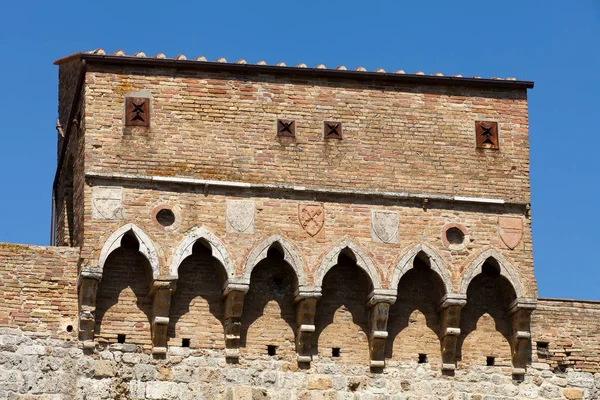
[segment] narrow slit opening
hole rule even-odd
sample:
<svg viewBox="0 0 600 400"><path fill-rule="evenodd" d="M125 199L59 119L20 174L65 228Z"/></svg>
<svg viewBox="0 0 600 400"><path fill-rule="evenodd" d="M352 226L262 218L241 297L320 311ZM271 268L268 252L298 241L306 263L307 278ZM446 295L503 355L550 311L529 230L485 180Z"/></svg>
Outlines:
<svg viewBox="0 0 600 400"><path fill-rule="evenodd" d="M118 334L117 337L117 342L121 344L125 343L126 339L126 335L124 334Z"/></svg>

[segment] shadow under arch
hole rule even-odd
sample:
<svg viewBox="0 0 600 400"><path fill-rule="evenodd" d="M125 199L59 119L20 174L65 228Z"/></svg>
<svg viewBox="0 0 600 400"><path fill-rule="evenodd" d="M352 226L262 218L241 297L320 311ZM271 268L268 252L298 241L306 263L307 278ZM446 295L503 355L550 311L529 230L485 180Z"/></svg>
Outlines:
<svg viewBox="0 0 600 400"><path fill-rule="evenodd" d="M495 249L491 248L484 251L474 260L470 264L463 274L463 277L461 281L460 294L467 294L468 288L475 277L482 273L484 264L489 260L491 260L496 268L498 274L506 279L511 285L514 290L516 297L523 297L523 287L518 273L511 263L499 252Z"/></svg>
<svg viewBox="0 0 600 400"><path fill-rule="evenodd" d="M193 348L216 349L221 349L225 348L224 331L224 313L225 307L222 297L222 288L228 276L228 273L219 258L215 257L212 247L205 238L199 238L187 248L187 255L177 267L178 279L176 289L172 295L167 334L169 346L182 346L182 339L189 339L189 346Z"/></svg>
<svg viewBox="0 0 600 400"><path fill-rule="evenodd" d="M397 262L393 271L390 286L392 288L397 288L401 278L415 266L415 261L417 258L425 263L433 272L437 274L444 287L445 293L451 293L453 290L452 280L449 272L443 260L432 248L425 244L418 244L406 252Z"/></svg>
<svg viewBox="0 0 600 400"><path fill-rule="evenodd" d="M248 256L244 266L244 280L250 282L252 272L255 267L263 260L267 258L269 251L273 248L277 249L287 263L294 271L297 278L298 286L306 286L306 280L305 267L299 253L291 243L280 235L276 234L269 237L256 246Z"/></svg>
<svg viewBox="0 0 600 400"><path fill-rule="evenodd" d="M386 342L385 358L405 361L409 360L418 361L420 353L427 355L428 362L435 364L441 363L440 321L439 306L441 299L447 292L448 283L444 281L440 273L432 268L431 255L422 250L416 253L405 267L405 271L397 282L397 300L390 308L388 323L388 338Z"/></svg>
<svg viewBox="0 0 600 400"><path fill-rule="evenodd" d="M373 262L364 249L350 240L344 240L329 250L327 254L322 259L315 272L314 281L314 285L318 287L322 286L324 278L332 268L338 264L339 256L343 254L344 257L352 259L355 265L361 268L369 278L373 289L378 289L382 288L382 284L380 275Z"/></svg>
<svg viewBox="0 0 600 400"><path fill-rule="evenodd" d="M501 272L501 266L495 258L490 256L481 265L480 273L472 278L466 291L467 297L467 303L462 310L460 326L461 331L457 344L457 357L463 364L486 365L486 358L492 356L495 360L495 365L511 366L511 327L509 313L509 306L518 297L512 282L507 279Z"/></svg>
<svg viewBox="0 0 600 400"><path fill-rule="evenodd" d="M235 275L234 261L224 243L214 234L204 227L197 227L188 231L182 241L178 246L173 255L170 270L170 275L178 276L178 271L184 259L192 254L195 244L200 240L206 248L210 249L212 256L220 262L225 272L227 280L233 278Z"/></svg>
<svg viewBox="0 0 600 400"><path fill-rule="evenodd" d="M119 246L111 252L104 262L103 267L103 277L99 284L96 299L95 328L95 335L99 342L115 343L119 335L125 335L126 341L150 347L151 343L152 300L149 294L152 278L150 263L140 251L140 244L135 235L130 232L124 234L119 241Z"/></svg>
<svg viewBox="0 0 600 400"><path fill-rule="evenodd" d="M246 357L252 358L267 355L269 346L275 346L277 355L291 361L296 359L295 349L296 313L294 302L294 295L298 285L298 279L294 269L285 258L285 249L277 242L273 242L269 247L265 258L252 268L249 289L245 296L241 325L241 336L240 340L241 348Z"/></svg>
<svg viewBox="0 0 600 400"><path fill-rule="evenodd" d="M313 342L313 355L319 355L319 357L330 357L342 363L361 364L370 364L369 347L369 316L367 304L368 296L373 290L373 284L369 275L365 270L357 265L357 261L353 252L343 249L338 255L334 265L328 268L327 272L322 281L322 296L317 304L315 318L315 331L312 338Z"/></svg>
<svg viewBox="0 0 600 400"><path fill-rule="evenodd" d="M104 267L108 258L112 252L121 247L122 239L127 235L135 238L138 244L138 251L145 256L151 268L152 278L155 279L160 275L159 257L157 249L154 243L146 233L136 225L132 223L129 223L119 228L110 235L106 240L103 245L98 258L99 260L99 271L102 277Z"/></svg>

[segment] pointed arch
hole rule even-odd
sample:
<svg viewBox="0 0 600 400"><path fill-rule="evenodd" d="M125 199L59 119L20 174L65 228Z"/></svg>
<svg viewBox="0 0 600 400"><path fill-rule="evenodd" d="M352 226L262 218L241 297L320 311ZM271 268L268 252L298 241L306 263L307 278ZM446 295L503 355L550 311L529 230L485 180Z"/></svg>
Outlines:
<svg viewBox="0 0 600 400"><path fill-rule="evenodd" d="M199 240L203 241L205 243L210 247L213 257L220 261L224 269L228 279L234 278L235 273L234 262L224 243L214 234L204 227L197 227L187 232L186 236L179 245L174 253L170 267L170 274L178 277L178 269L183 260L192 254L193 245Z"/></svg>
<svg viewBox="0 0 600 400"><path fill-rule="evenodd" d="M254 268L258 263L266 258L269 249L274 245L278 245L282 251L284 259L294 270L298 281L298 286L306 286L306 278L304 264L296 248L288 241L280 235L276 234L271 236L263 241L253 249L247 258L244 267L244 280L249 282Z"/></svg>
<svg viewBox="0 0 600 400"><path fill-rule="evenodd" d="M490 258L496 261L500 269L500 275L507 279L510 283L515 291L517 298L523 297L522 286L518 273L511 263L499 252L495 249L491 248L482 252L469 266L463 275L461 282L460 293L466 295L469 285L474 278L482 272L482 267L486 260L490 259Z"/></svg>
<svg viewBox="0 0 600 400"><path fill-rule="evenodd" d="M382 284L380 276L373 262L366 252L358 245L349 240L345 240L332 248L323 258L315 273L314 282L315 286L319 287L322 286L323 280L329 270L337 264L339 255L343 252L349 252L352 257L356 259L356 264L365 271L370 278L374 289L378 289L382 288Z"/></svg>
<svg viewBox="0 0 600 400"><path fill-rule="evenodd" d="M121 240L126 234L130 232L135 236L139 243L139 252L143 254L147 259L152 269L152 275L155 280L160 274L159 258L157 249L150 237L140 228L131 222L121 227L111 234L105 242L100 253L99 262L100 271L102 271L105 263L109 255L115 250L121 246Z"/></svg>
<svg viewBox="0 0 600 400"><path fill-rule="evenodd" d="M391 284L390 288L396 290L401 279L409 270L413 268L413 261L418 255L422 253L428 258L431 269L441 278L446 292L446 294L453 292L453 286L451 277L447 268L442 258L431 248L425 244L418 244L412 248L405 254L400 259L396 264L392 276Z"/></svg>

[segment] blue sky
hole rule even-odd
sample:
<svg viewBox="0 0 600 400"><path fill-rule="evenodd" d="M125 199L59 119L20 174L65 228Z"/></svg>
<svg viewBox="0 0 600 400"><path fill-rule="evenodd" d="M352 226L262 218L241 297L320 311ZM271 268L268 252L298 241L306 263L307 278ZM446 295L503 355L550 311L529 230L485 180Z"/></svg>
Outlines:
<svg viewBox="0 0 600 400"><path fill-rule="evenodd" d="M212 60L223 57L233 61L243 57L250 62L276 62L336 65L416 72L509 77L536 81L535 89L529 91L534 258L540 296L600 299L600 261L595 251L600 245L600 168L599 164L600 116L600 1L429 1L223 1L156 2L12 1L3 3L0 26L0 110L3 138L0 148L0 209L4 212L0 224L0 241L35 244L49 244L51 186L56 162L57 69L51 62L67 54L102 47L110 53L122 48L128 54L141 50L150 55L163 52L172 57L181 53L193 58L202 55Z"/></svg>

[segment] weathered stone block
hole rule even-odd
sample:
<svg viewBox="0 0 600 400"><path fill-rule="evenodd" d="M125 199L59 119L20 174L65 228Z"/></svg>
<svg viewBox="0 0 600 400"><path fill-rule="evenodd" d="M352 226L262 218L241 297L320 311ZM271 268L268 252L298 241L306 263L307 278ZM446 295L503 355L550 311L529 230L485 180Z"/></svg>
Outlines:
<svg viewBox="0 0 600 400"><path fill-rule="evenodd" d="M226 203L226 231L229 233L239 233L254 234L254 229L255 207L254 201L248 200L230 200L228 199Z"/></svg>
<svg viewBox="0 0 600 400"><path fill-rule="evenodd" d="M94 186L92 192L92 219L119 220L124 219L123 198L123 189L120 187L112 187Z"/></svg>

